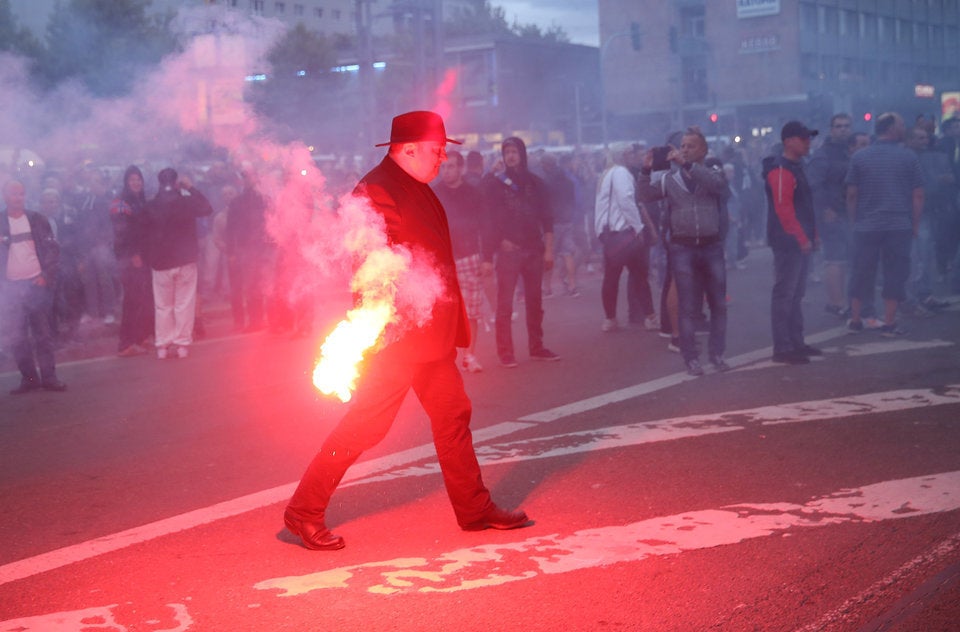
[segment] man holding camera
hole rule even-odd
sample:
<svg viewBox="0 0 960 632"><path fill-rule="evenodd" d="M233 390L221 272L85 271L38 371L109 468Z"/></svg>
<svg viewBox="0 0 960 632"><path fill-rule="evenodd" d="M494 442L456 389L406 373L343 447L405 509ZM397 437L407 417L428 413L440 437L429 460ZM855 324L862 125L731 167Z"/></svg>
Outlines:
<svg viewBox="0 0 960 632"><path fill-rule="evenodd" d="M680 348L689 374L693 376L704 375L695 338L695 322L699 296L705 292L710 310L709 360L717 371L727 371L731 367L724 361L726 326L726 278L724 250L724 225L725 203L730 193L722 168L705 166L708 149L707 141L698 127L691 127L683 134L679 150L671 147L666 153L667 161L678 168L662 173L656 182L650 180L657 148L647 151L638 181L640 199L645 202L666 200L666 217L664 223L669 232L668 255L678 291Z"/></svg>

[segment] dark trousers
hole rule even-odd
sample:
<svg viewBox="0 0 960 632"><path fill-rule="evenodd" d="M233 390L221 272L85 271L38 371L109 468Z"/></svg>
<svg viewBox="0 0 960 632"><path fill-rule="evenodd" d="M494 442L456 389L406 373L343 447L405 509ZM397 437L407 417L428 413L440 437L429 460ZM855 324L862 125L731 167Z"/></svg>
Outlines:
<svg viewBox="0 0 960 632"><path fill-rule="evenodd" d="M642 239L634 235L631 239L618 240L612 237L603 249L604 259L604 270L601 291L602 304L606 318L615 320L616 316L620 277L624 267L628 270L627 294L628 308L628 319L632 322L643 322L644 318L654 312L648 278L649 268L649 252Z"/></svg>
<svg viewBox="0 0 960 632"><path fill-rule="evenodd" d="M771 320L774 354L786 353L799 350L804 346L803 319L801 303L805 293L809 265L810 255L802 253L799 246L773 247L774 263L774 281L771 300Z"/></svg>
<svg viewBox="0 0 960 632"><path fill-rule="evenodd" d="M54 355L55 345L55 336L52 324L54 293L50 287L37 285L32 281L3 281L0 303L3 307L2 328L5 345L11 350L23 381L35 383L51 383L57 380Z"/></svg>
<svg viewBox="0 0 960 632"><path fill-rule="evenodd" d="M306 471L288 505L289 510L304 521L317 522L322 520L331 496L347 470L363 452L382 440L390 428L407 393L412 388L429 416L433 438L444 483L458 522L461 526L481 519L493 506L489 492L483 483L469 427L473 407L465 392L461 375L456 366L456 352L438 361L423 363L410 363L391 357L389 351L373 357L367 362L357 390L348 411L328 437Z"/></svg>
<svg viewBox="0 0 960 632"><path fill-rule="evenodd" d="M543 316L541 286L544 264L542 251L522 250L507 252L501 250L497 256L496 268L497 290L496 322L495 327L497 351L501 358L514 356L514 347L512 337L512 316L514 295L518 279L522 278L524 289L526 320L528 339L528 348L532 352L543 348L543 337L542 320Z"/></svg>
<svg viewBox="0 0 960 632"><path fill-rule="evenodd" d="M265 263L261 257L249 255L243 256L231 257L228 267L231 308L235 327L242 328L247 325L254 328L260 327L263 323L264 307L264 294L262 284Z"/></svg>
<svg viewBox="0 0 960 632"><path fill-rule="evenodd" d="M873 298L878 264L882 264L883 279L882 290L882 299L903 302L906 298L906 283L909 276L912 230L894 230L892 231L870 231L854 232L852 267L849 293L851 297L865 301Z"/></svg>
<svg viewBox="0 0 960 632"><path fill-rule="evenodd" d="M718 240L712 244L696 246L673 243L669 245L670 266L677 288L679 308L679 333L681 354L686 362L699 357L695 337L696 321L699 315L701 297L705 293L710 311L710 328L708 351L710 357L721 357L725 352L726 319L726 274L723 242Z"/></svg>
<svg viewBox="0 0 960 632"><path fill-rule="evenodd" d="M143 263L136 268L129 259L120 260L120 279L123 293L122 302L122 312L119 330L119 342L118 347L121 351L135 344L141 344L154 333L154 308L151 269Z"/></svg>

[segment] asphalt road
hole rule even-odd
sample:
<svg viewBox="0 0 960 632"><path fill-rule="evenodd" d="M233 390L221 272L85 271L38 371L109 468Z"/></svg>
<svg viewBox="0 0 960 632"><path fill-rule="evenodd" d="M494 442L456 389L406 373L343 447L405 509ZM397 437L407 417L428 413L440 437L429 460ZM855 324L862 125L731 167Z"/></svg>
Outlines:
<svg viewBox="0 0 960 632"><path fill-rule="evenodd" d="M479 343L484 372L464 376L474 404L474 436L487 484L502 505L524 507L536 524L520 531L467 533L458 530L437 473L426 418L411 396L389 436L350 471L328 512L328 522L348 543L340 552L308 552L282 528L282 508L305 466L343 409L340 403L316 396L308 380L318 343L259 334L204 340L186 361L98 356L60 364L69 392L0 397L0 631L439 630L855 630L944 631L960 629L960 304L931 318L905 320L910 333L901 339L845 334L839 322L822 311L822 287L811 284L806 304L808 339L827 353L809 366L787 367L769 362L769 255L753 252L748 270L730 272L729 360L737 370L690 379L664 340L645 330L600 331L599 278L585 274L582 297L547 300L546 344L564 357L557 363L531 362L522 351L526 335L517 327L519 368L497 367L490 333ZM324 326L338 318L342 306L333 300L325 309ZM0 374L3 391L16 386L16 375Z"/></svg>

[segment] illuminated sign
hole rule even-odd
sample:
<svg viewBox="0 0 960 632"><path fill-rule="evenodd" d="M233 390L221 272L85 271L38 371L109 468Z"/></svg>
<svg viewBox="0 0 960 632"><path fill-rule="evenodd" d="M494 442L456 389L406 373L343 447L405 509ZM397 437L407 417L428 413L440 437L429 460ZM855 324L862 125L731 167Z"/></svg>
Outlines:
<svg viewBox="0 0 960 632"><path fill-rule="evenodd" d="M915 96L919 98L934 98L935 94L935 89L933 85L923 84L915 84Z"/></svg>
<svg viewBox="0 0 960 632"><path fill-rule="evenodd" d="M765 34L767 35L751 36L742 38L739 49L739 54L744 54L757 53L781 49L779 35L775 34Z"/></svg>
<svg viewBox="0 0 960 632"><path fill-rule="evenodd" d="M772 15L776 15L780 13L780 0L737 0L737 15L738 19L759 17Z"/></svg>
<svg viewBox="0 0 960 632"><path fill-rule="evenodd" d="M956 116L960 116L960 92L943 92L941 95L941 105L942 119L945 120Z"/></svg>

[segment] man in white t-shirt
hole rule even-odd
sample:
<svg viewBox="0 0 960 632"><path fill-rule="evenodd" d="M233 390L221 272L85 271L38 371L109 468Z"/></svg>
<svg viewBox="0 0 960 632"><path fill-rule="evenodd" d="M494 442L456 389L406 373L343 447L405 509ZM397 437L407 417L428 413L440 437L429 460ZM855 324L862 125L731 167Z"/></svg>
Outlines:
<svg viewBox="0 0 960 632"><path fill-rule="evenodd" d="M56 377L54 354L54 335L52 327L53 291L59 257L59 245L55 239L49 222L42 214L25 210L25 188L21 182L12 179L3 186L3 196L6 208L0 215L0 307L3 313L0 331L5 346L11 350L21 374L20 386L12 390L10 394L21 394L40 389L61 392L68 387Z"/></svg>

